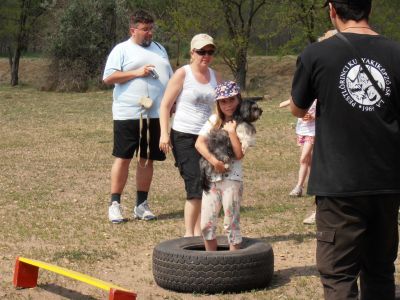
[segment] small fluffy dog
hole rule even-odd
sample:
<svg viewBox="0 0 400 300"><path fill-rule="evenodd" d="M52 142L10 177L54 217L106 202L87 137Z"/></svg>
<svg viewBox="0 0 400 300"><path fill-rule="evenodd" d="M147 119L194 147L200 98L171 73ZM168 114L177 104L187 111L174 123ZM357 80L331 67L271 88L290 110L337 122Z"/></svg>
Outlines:
<svg viewBox="0 0 400 300"><path fill-rule="evenodd" d="M245 153L248 148L255 145L255 139L256 129L252 123L259 119L263 111L262 110L255 101L249 100L243 100L232 118L237 122L236 132L241 143L243 153ZM225 168L229 170L229 162L234 158L234 154L231 142L227 131L220 129L212 129L209 134L207 141L207 145L210 152L219 160L225 163ZM210 181L211 175L215 172L213 167L203 156L200 160L201 184L204 191L208 192L210 188Z"/></svg>

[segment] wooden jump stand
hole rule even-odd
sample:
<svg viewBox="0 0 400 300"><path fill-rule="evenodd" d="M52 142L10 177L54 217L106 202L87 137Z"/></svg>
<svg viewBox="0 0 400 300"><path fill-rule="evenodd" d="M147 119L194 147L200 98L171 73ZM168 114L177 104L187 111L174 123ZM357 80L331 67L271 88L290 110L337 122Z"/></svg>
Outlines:
<svg viewBox="0 0 400 300"><path fill-rule="evenodd" d="M32 288L37 286L38 272L40 268L80 281L107 291L109 291L109 300L136 300L136 293L125 289L111 283L100 280L81 273L70 270L54 265L39 261L21 257L17 257L14 271L13 284L17 288Z"/></svg>

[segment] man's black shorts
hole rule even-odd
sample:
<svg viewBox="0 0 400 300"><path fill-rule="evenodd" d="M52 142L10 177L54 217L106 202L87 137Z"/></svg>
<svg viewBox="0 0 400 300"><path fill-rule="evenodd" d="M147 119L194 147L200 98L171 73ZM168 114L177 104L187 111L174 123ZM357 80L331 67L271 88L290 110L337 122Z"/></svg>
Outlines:
<svg viewBox="0 0 400 300"><path fill-rule="evenodd" d="M132 159L140 143L140 157L151 160L162 161L166 159L165 154L159 149L160 129L159 119L150 119L149 126L150 136L149 147L147 147L147 120L143 118L142 123L141 137L140 134L140 120L114 120L114 146L112 155L119 158L128 159ZM147 157L147 153L149 150L149 157Z"/></svg>

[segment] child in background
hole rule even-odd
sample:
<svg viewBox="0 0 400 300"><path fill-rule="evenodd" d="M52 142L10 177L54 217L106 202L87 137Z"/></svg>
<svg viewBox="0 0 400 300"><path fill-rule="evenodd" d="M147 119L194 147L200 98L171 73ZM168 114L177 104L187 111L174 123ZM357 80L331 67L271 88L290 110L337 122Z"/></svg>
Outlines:
<svg viewBox="0 0 400 300"><path fill-rule="evenodd" d="M216 113L212 115L203 127L195 144L197 151L214 166L215 172L212 176L211 181L211 187L209 192L203 192L201 214L201 228L205 244L206 251L217 251L216 231L218 216L222 206L224 210L224 228L227 235L231 251L240 249L242 238L240 231L240 205L243 191L242 164L241 160L244 156L240 142L236 132L236 122L233 118L234 113L242 101L239 88L235 82L231 81L227 81L217 85L216 90ZM209 151L207 145L207 137L211 129L221 129L228 132L233 149L236 158L230 164L229 170L226 170L224 162L218 160Z"/></svg>
<svg viewBox="0 0 400 300"><path fill-rule="evenodd" d="M296 126L297 142L301 148L300 165L297 185L295 187L289 194L290 196L295 197L301 197L303 193L304 185L306 178L310 171L312 156L312 152L314 144L315 132L315 116L316 104L317 100L315 100L305 116L303 118L299 118ZM320 42L326 39L331 37L337 33L337 30L329 30L322 36L317 40ZM315 211L302 221L304 224L311 225L315 223Z"/></svg>
<svg viewBox="0 0 400 300"><path fill-rule="evenodd" d="M298 118L296 128L297 140L297 144L300 148L301 153L300 156L300 166L298 174L298 179L297 184L294 188L289 194L290 196L295 197L301 197L303 194L304 184L310 170L315 134L315 119L316 99L309 109L306 115L302 118Z"/></svg>

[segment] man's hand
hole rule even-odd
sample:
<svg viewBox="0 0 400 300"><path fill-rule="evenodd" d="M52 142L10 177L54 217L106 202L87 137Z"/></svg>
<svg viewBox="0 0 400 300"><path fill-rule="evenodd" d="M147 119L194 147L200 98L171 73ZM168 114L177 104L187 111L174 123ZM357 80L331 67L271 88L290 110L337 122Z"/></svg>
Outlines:
<svg viewBox="0 0 400 300"><path fill-rule="evenodd" d="M137 77L146 77L150 75L150 72L155 66L151 64L147 64L149 65L146 65L136 70Z"/></svg>

